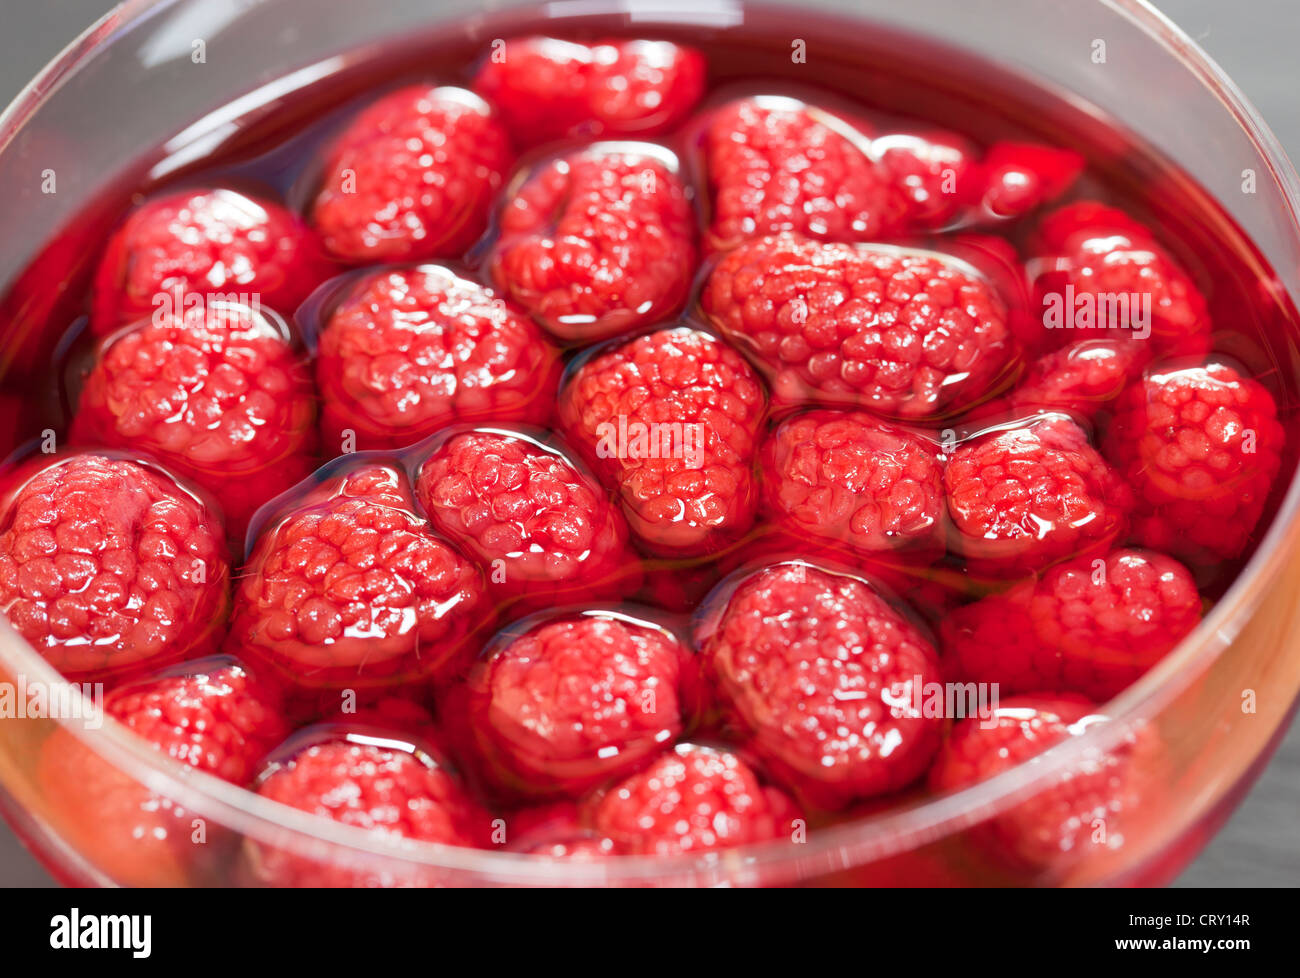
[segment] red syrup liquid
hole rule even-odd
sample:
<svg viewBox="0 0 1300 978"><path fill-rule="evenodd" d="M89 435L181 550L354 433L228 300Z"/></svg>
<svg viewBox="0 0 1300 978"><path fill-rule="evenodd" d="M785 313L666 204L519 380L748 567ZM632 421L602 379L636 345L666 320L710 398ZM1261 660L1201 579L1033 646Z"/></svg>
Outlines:
<svg viewBox="0 0 1300 978"><path fill-rule="evenodd" d="M1211 350L1240 364L1274 395L1284 429L1295 415L1300 378L1296 349L1300 317L1260 255L1225 211L1178 168L1142 145L1140 140L996 68L916 43L864 31L850 44L812 23L800 26L808 44L807 63L792 63L788 33L768 14L729 29L654 27L651 36L684 42L703 52L709 64L709 90L702 109L742 94L790 95L864 114L882 131L951 130L981 148L1008 138L1073 149L1087 158L1087 171L1059 203L1092 198L1114 205L1151 227L1205 295L1214 327ZM272 98L249 112L233 135L195 159L183 149L166 159L158 151L142 154L140 168L107 182L102 196L77 224L42 246L0 304L0 430L5 434L0 454L24 457L48 429L62 440L93 345L85 330L90 281L103 239L130 208L162 189L218 185L274 198L302 213L313 196L321 148L349 117L379 93L419 79L466 86L490 38L541 32L578 40L646 34L622 23L588 18L569 23L515 18L502 25L402 42L379 57L359 61L288 96ZM639 614L685 634L689 614L720 578L775 552L762 547L769 528L760 520L746 537L722 552L687 559L642 554L647 581L625 596ZM695 188L695 204L703 221L708 206L688 128L654 139L678 153ZM1256 542L1266 530L1297 460L1294 438L1288 440L1270 502L1254 533ZM1025 218L979 227L1022 247L1042 210ZM1198 580L1206 597L1217 598L1249 557L1248 553ZM267 502L247 541L275 515L303 498L306 489ZM318 310L306 309L296 322L300 340L312 349ZM959 581L966 575L961 562L947 557L934 568L933 578ZM418 457L401 452L376 455L416 474ZM941 611L912 594L915 610L932 624ZM351 464L325 453L321 479ZM475 270L483 243L450 265ZM524 156L521 166L557 151L552 145ZM693 299L683 321L703 322ZM496 624L509 629L513 620L508 608ZM570 360L583 354L580 346L566 352ZM276 310L289 320L297 310ZM715 731L696 730L706 740Z"/></svg>

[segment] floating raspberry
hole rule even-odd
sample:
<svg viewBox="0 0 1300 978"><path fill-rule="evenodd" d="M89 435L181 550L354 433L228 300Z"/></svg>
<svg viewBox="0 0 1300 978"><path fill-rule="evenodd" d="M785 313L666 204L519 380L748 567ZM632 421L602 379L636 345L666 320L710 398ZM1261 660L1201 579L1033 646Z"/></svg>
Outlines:
<svg viewBox="0 0 1300 978"><path fill-rule="evenodd" d="M1255 530L1280 465L1280 454L1285 438L1272 397L1264 387L1225 363L1210 363L1200 367L1154 367L1120 397L1104 445L1105 452L1137 495L1138 506L1133 525L1133 539L1142 545L1196 562L1230 559L1242 553Z"/></svg>
<svg viewBox="0 0 1300 978"><path fill-rule="evenodd" d="M311 230L295 215L276 203L225 189L202 189L172 193L149 201L133 211L109 241L95 277L91 328L96 335L105 335L125 324L158 314L181 316L193 297L248 303L256 301L287 316L332 272Z"/></svg>
<svg viewBox="0 0 1300 978"><path fill-rule="evenodd" d="M958 609L942 622L944 652L964 680L997 684L1003 695L1031 692L1076 692L1099 702L1115 697L1176 645L1200 620L1201 601L1190 573L1174 559L1150 552L1120 549L1103 558L1079 560L1052 568L1041 578Z"/></svg>
<svg viewBox="0 0 1300 978"><path fill-rule="evenodd" d="M0 609L13 627L66 677L73 680L114 681L211 651L228 604L229 567L220 518L203 502L160 470L130 461L93 454L75 454L17 474L9 486L0 525Z"/></svg>
<svg viewBox="0 0 1300 978"><path fill-rule="evenodd" d="M702 94L706 67L702 55L692 49L664 41L636 40L611 40L585 44L532 35L500 42L480 67L473 82L474 89L496 107L512 136L521 147L556 139L651 135L670 129L687 115Z"/></svg>
<svg viewBox="0 0 1300 978"><path fill-rule="evenodd" d="M469 847L483 846L490 831L490 819L466 793L453 774L420 747L395 736L388 740L367 727L358 735L329 725L304 733L285 758L270 765L259 780L258 793L267 799L368 832L380 839L397 839ZM315 861L288 850L249 842L245 867L254 881L267 886L340 887L429 885L434 882L413 869L408 874L387 869L363 870Z"/></svg>
<svg viewBox="0 0 1300 978"><path fill-rule="evenodd" d="M762 568L742 581L715 622L705 617L695 638L722 703L774 777L818 808L842 808L854 801L900 790L923 773L939 743L943 719L899 712L928 683L941 681L938 659L931 645L914 626L862 580L793 561Z"/></svg>
<svg viewBox="0 0 1300 978"><path fill-rule="evenodd" d="M582 363L567 381L560 398L560 419L597 468L620 493L625 516L642 545L658 552L692 553L713 551L743 533L752 522L756 502L752 474L754 443L767 406L762 382L739 353L711 335L693 328L666 328L604 350Z"/></svg>
<svg viewBox="0 0 1300 978"><path fill-rule="evenodd" d="M950 546L976 568L1013 575L1039 570L1058 560L1094 553L1104 554L1112 542L1123 537L1133 505L1132 492L1088 442L1087 433L1064 414L1037 414L978 433L952 451L943 479L954 534Z"/></svg>
<svg viewBox="0 0 1300 978"><path fill-rule="evenodd" d="M593 147L546 163L528 177L502 211L499 240L491 260L492 275L500 291L528 310L542 326L560 339L590 341L670 318L684 304L695 267L693 219L688 196L670 153L656 146L622 143Z"/></svg>
<svg viewBox="0 0 1300 978"><path fill-rule="evenodd" d="M338 259L354 263L409 260L458 255L483 234L493 196L502 185L512 157L508 135L481 98L463 89L414 85L383 96L360 113L340 135L329 152L311 214L327 250Z"/></svg>
<svg viewBox="0 0 1300 978"><path fill-rule="evenodd" d="M989 285L968 265L939 253L880 245L828 244L782 236L749 242L724 256L709 276L702 298L702 307L725 336L745 348L769 377L779 400L797 402L805 399L862 406L889 417L922 418L956 410L982 396L1016 357L1003 303Z"/></svg>
<svg viewBox="0 0 1300 978"><path fill-rule="evenodd" d="M770 520L792 541L813 539L863 556L899 550L936 553L943 548L944 493L939 445L918 434L878 420L862 411L816 410L795 415L778 425L766 439L761 452L765 508Z"/></svg>
<svg viewBox="0 0 1300 978"><path fill-rule="evenodd" d="M314 393L303 357L290 346L284 325L246 306L211 304L189 308L183 316L156 317L122 331L107 343L86 379L71 434L76 443L149 452L175 472L206 488L222 506L231 539L241 539L249 518L260 505L304 479L315 468Z"/></svg>
<svg viewBox="0 0 1300 978"><path fill-rule="evenodd" d="M1044 325L1062 331L1062 336L1089 338L1126 330L1139 340L1150 340L1155 351L1171 355L1205 354L1211 325L1206 301L1188 274L1141 224L1112 208L1086 201L1065 207L1045 218L1040 233L1045 251L1029 265L1038 308L1042 311Z"/></svg>
<svg viewBox="0 0 1300 978"><path fill-rule="evenodd" d="M409 445L452 421L518 421L541 424L550 418L558 375L558 352L529 319L497 297L493 291L437 265L379 271L360 279L333 310L320 337L315 373L323 401L324 442L330 451L344 444L344 432L352 431L357 449L397 448Z"/></svg>
<svg viewBox="0 0 1300 978"><path fill-rule="evenodd" d="M668 629L611 613L594 612L537 623L520 634L509 635L474 666L467 681L467 725L490 779L504 789L528 796L578 795L586 789L631 772L676 739L688 721L693 699L689 652Z"/></svg>
<svg viewBox="0 0 1300 978"><path fill-rule="evenodd" d="M120 768L100 756L62 727L43 744L36 773L48 806L61 830L85 851L93 853L115 880L140 885L197 885L215 853L225 853L228 836L166 798L149 790ZM249 783L265 755L288 733L276 690L254 678L241 664L227 657L215 657L182 665L114 689L103 701L104 712L173 760L241 786Z"/></svg>
<svg viewBox="0 0 1300 978"><path fill-rule="evenodd" d="M868 134L856 125L825 110L791 98L762 96L729 103L713 113L704 136L705 167L712 196L712 219L706 243L710 250L727 250L748 239L788 232L834 241L875 241L894 228L903 204L902 194L892 190L889 171L872 161Z"/></svg>
<svg viewBox="0 0 1300 978"><path fill-rule="evenodd" d="M524 597L532 607L546 607L604 597L615 597L634 587L638 572L627 544L627 525L593 477L575 463L562 448L549 448L522 432L484 429L455 433L433 449L420 468L416 489L420 504L434 526L474 554L489 570L489 579L506 598Z"/></svg>
<svg viewBox="0 0 1300 978"><path fill-rule="evenodd" d="M367 692L453 675L472 654L471 635L486 622L482 575L474 565L438 536L410 509L410 489L400 471L376 464L329 478L264 529L245 568L237 591L230 639L234 646L266 664L297 690L350 689Z"/></svg>
<svg viewBox="0 0 1300 978"><path fill-rule="evenodd" d="M1036 207L1063 194L1077 179L1084 169L1084 157L1073 151L1031 143L997 142L990 148L979 166L979 176L983 186L978 205L985 215L1002 219L1020 217Z"/></svg>
<svg viewBox="0 0 1300 978"><path fill-rule="evenodd" d="M660 756L653 764L591 799L586 806L586 818L597 833L610 839L621 853L666 856L707 851L779 839L790 839L802 827L800 814L792 801L777 789L762 785L753 770L733 752L683 743Z"/></svg>
<svg viewBox="0 0 1300 978"><path fill-rule="evenodd" d="M1113 751L1090 750L1038 793L974 830L977 837L1013 866L1030 870L1054 870L1093 851L1113 851L1125 843L1126 833L1143 801L1143 768L1152 751L1150 730L1129 738ZM975 716L956 723L929 773L929 784L934 791L949 791L983 781L1054 746L1108 721L1081 697L1022 696L1003 701L988 721Z"/></svg>
<svg viewBox="0 0 1300 978"><path fill-rule="evenodd" d="M972 192L972 184L979 175L978 162L969 143L955 133L937 132L922 134L894 133L874 138L870 145L871 153L888 177L891 189L901 200L902 223L912 229L941 228L956 218Z"/></svg>
<svg viewBox="0 0 1300 978"><path fill-rule="evenodd" d="M1026 410L1066 410L1090 420L1110 405L1129 384L1139 376L1151 357L1151 346L1126 334L1118 337L1080 340L1044 355L1031 363L1025 377L1010 396L1010 408Z"/></svg>

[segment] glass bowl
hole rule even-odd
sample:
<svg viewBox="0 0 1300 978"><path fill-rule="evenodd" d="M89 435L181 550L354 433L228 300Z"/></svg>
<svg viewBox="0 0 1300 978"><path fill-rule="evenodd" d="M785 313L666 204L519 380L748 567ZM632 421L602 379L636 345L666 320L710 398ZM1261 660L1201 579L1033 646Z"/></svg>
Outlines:
<svg viewBox="0 0 1300 978"><path fill-rule="evenodd" d="M473 885L1034 885L1157 884L1169 879L1198 852L1244 794L1285 731L1300 689L1300 653L1295 638L1300 606L1300 524L1292 455L1270 525L1240 574L1193 634L1107 708L1114 720L984 783L809 833L802 846L781 842L687 857L572 864L499 852L387 841L295 811L165 759L113 723L7 716L0 720L0 804L14 827L62 882L89 885L237 884L235 848L275 847L378 883ZM162 178L239 135L243 124L383 51L405 56L430 40L456 36L481 45L521 23L611 21L650 33L674 30L719 35L757 24L807 40L810 50L844 49L834 38L882 38L981 62L1067 103L1081 121L1100 120L1178 166L1227 215L1218 233L1254 242L1258 286L1283 303L1300 294L1300 184L1278 142L1231 81L1187 36L1142 0L817 0L792 8L727 0L562 0L539 9L526 4L384 0L357 17L355 5L329 0L251 0L233 5L191 0L128 0L84 33L31 82L0 117L0 294L11 297L0 321L0 379L22 371L62 296L23 290L33 265L60 263L69 284L84 275L112 216L102 205L106 191ZM1113 844L1018 865L999 857L986 841L1018 808L1135 735L1156 737L1163 749L1140 815ZM111 837L96 814L115 797L148 798L181 814L211 858L183 862L151 856L150 840ZM92 756L97 772L82 792L55 792L38 778L36 759L52 739ZM58 676L0 620L0 683L57 685ZM1280 370L1300 376L1296 335L1270 337ZM43 193L43 181L53 173L58 191ZM0 412L23 409L0 399Z"/></svg>

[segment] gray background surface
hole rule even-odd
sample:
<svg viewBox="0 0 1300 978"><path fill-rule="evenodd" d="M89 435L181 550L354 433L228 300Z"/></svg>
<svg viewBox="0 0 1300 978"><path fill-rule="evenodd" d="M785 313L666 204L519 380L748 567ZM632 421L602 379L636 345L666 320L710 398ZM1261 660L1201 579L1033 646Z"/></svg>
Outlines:
<svg viewBox="0 0 1300 978"><path fill-rule="evenodd" d="M1300 73L1296 68L1295 45L1300 33L1300 1L1290 0L1155 0L1158 6L1203 46L1229 73L1261 111L1294 160L1300 160L1300 99L1296 94ZM1177 882L1179 886L1300 886L1300 724L1296 725L1251 793L1221 833ZM36 71L93 20L114 5L108 0L0 0L0 103L7 103ZM0 823L0 886L53 886L52 880Z"/></svg>

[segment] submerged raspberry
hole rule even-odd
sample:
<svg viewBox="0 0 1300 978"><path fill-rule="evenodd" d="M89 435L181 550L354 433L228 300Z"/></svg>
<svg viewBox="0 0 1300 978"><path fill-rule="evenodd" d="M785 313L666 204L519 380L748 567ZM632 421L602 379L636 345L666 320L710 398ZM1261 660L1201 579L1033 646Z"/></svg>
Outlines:
<svg viewBox="0 0 1300 978"><path fill-rule="evenodd" d="M268 664L286 683L300 689L377 689L448 676L460 668L471 653L470 635L486 623L482 574L474 565L438 536L410 508L410 491L401 473L375 464L337 477L322 485L264 530L245 568L237 592L230 638L233 648Z"/></svg>
<svg viewBox="0 0 1300 978"><path fill-rule="evenodd" d="M1089 443L1086 432L1065 415L1039 414L989 429L955 448L943 475L953 532L950 548L965 556L973 567L1016 574L1034 571L1060 560L1107 550L1112 542L1123 537L1133 505L1132 493Z"/></svg>
<svg viewBox="0 0 1300 978"><path fill-rule="evenodd" d="M502 185L511 161L510 139L483 99L463 89L414 85L385 95L360 112L340 135L329 152L311 215L327 250L338 259L354 263L421 259L459 254L484 232L493 195Z"/></svg>
<svg viewBox="0 0 1300 978"><path fill-rule="evenodd" d="M771 521L793 539L815 539L863 556L897 550L941 551L944 513L943 468L937 444L917 434L878 420L865 412L819 410L802 413L784 421L768 437L761 450L765 507Z"/></svg>
<svg viewBox="0 0 1300 978"><path fill-rule="evenodd" d="M561 339L590 341L669 318L684 304L695 265L693 219L686 190L668 153L658 147L634 144L598 145L545 164L526 179L500 215L500 238L491 260L492 275L499 289L530 312L544 328Z"/></svg>
<svg viewBox="0 0 1300 978"><path fill-rule="evenodd" d="M702 94L706 62L697 51L670 42L646 40L610 40L587 44L546 37L531 36L503 41L495 47L475 76L473 88L496 107L513 138L522 147L554 139L649 135L669 129L684 118Z"/></svg>
<svg viewBox="0 0 1300 978"><path fill-rule="evenodd" d="M1260 518L1279 466L1285 438L1272 397L1262 385L1226 364L1214 363L1193 367L1156 367L1125 391L1118 403L1104 443L1105 452L1137 495L1138 503L1132 537L1142 545L1197 562L1235 558L1245 549Z"/></svg>
<svg viewBox="0 0 1300 978"><path fill-rule="evenodd" d="M0 525L0 610L16 630L68 679L112 681L211 651L228 604L229 568L220 518L195 496L162 472L130 461L80 453L59 459L34 472L24 470L11 485Z"/></svg>
<svg viewBox="0 0 1300 978"><path fill-rule="evenodd" d="M956 610L944 620L942 630L945 655L964 680L997 684L1003 695L1036 692L1077 692L1099 702L1117 695L1176 645L1200 621L1201 601L1190 573L1177 561L1156 553L1120 549L1101 559L1084 559L1052 568L1040 579Z"/></svg>
<svg viewBox="0 0 1300 978"><path fill-rule="evenodd" d="M1128 335L1115 338L1101 338L1080 340L1044 355L1031 364L1025 376L1010 397L1011 407L1028 410L1061 409L1091 419L1111 404L1148 363L1152 354L1150 345Z"/></svg>
<svg viewBox="0 0 1300 978"><path fill-rule="evenodd" d="M467 727L494 783L523 795L578 795L581 791L634 770L680 735L688 719L690 685L688 652L676 637L664 629L611 613L592 612L538 623L495 648L472 669L467 681Z"/></svg>
<svg viewBox="0 0 1300 978"><path fill-rule="evenodd" d="M331 271L314 236L301 220L279 204L226 189L202 189L169 194L144 203L128 217L109 242L96 274L91 326L96 335L106 335L120 326L169 309L178 317L191 296L247 302L255 300L287 317Z"/></svg>
<svg viewBox="0 0 1300 978"><path fill-rule="evenodd" d="M190 309L182 316L156 317L117 334L103 349L85 381L72 430L73 440L84 444L145 451L209 491L222 506L231 538L240 539L251 515L261 504L305 478L315 466L314 393L302 356L290 345L284 326L243 305L210 305Z"/></svg>
<svg viewBox="0 0 1300 978"><path fill-rule="evenodd" d="M650 765L588 801L585 815L594 829L625 854L671 856L794 837L802 818L793 802L779 790L762 785L753 770L735 754L721 750L682 743Z"/></svg>
<svg viewBox="0 0 1300 978"><path fill-rule="evenodd" d="M435 448L420 468L416 489L420 503L432 524L475 555L489 571L489 580L505 598L525 598L531 606L545 607L603 596L616 597L633 586L636 568L627 545L627 525L593 478L580 469L559 449L548 448L523 433L485 429L454 434Z"/></svg>
<svg viewBox="0 0 1300 978"><path fill-rule="evenodd" d="M752 469L755 440L767 406L763 384L745 360L725 343L702 331L678 326L657 331L600 352L582 364L567 381L560 398L560 419L602 474L618 489L628 522L641 544L658 552L696 553L713 551L749 529L756 505Z"/></svg>
<svg viewBox="0 0 1300 978"><path fill-rule="evenodd" d="M984 396L996 377L1014 361L1015 353L1003 303L988 283L965 263L935 252L876 245L825 244L790 236L752 241L723 256L710 274L702 296L702 307L726 337L749 351L772 381L777 398L788 402L810 400L858 405L882 415L901 418L931 417L954 411Z"/></svg>
<svg viewBox="0 0 1300 978"><path fill-rule="evenodd" d="M493 291L437 265L375 272L360 280L331 313L320 337L315 376L323 399L323 426L327 450L342 446L345 432L352 431L357 449L397 448L409 445L452 421L518 421L541 424L550 418L558 375L558 352L526 316L504 303Z"/></svg>
<svg viewBox="0 0 1300 978"><path fill-rule="evenodd" d="M763 568L746 578L730 597L716 625L706 622L696 638L720 699L758 757L766 763L773 776L818 808L843 808L854 801L898 791L922 775L939 743L942 720L906 710L924 684L940 681L939 661L927 638L865 582L795 561Z"/></svg>

